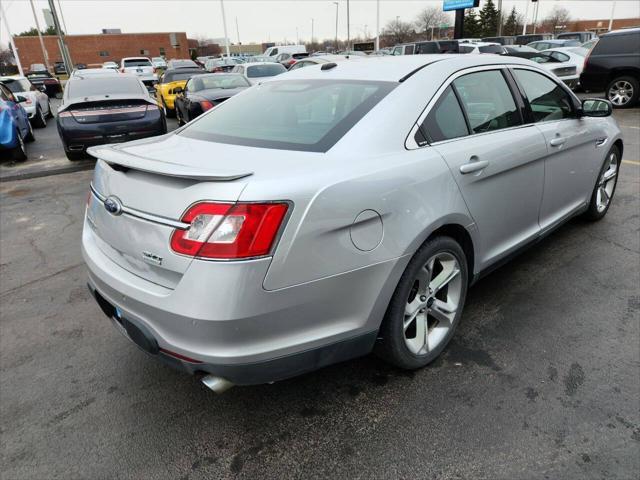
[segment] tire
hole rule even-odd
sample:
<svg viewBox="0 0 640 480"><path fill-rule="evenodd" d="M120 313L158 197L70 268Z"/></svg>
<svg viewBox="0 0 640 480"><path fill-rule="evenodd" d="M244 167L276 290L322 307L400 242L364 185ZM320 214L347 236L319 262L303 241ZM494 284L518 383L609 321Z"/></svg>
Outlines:
<svg viewBox="0 0 640 480"><path fill-rule="evenodd" d="M640 84L637 78L629 76L621 76L613 79L606 88L606 98L612 102L614 108L630 108L637 104L640 94Z"/></svg>
<svg viewBox="0 0 640 480"><path fill-rule="evenodd" d="M174 109L169 109L166 104L164 100L162 102L163 109L167 118L175 118L176 116L176 110Z"/></svg>
<svg viewBox="0 0 640 480"><path fill-rule="evenodd" d="M80 152L72 151L65 151L66 157L67 155L68 160L72 161L76 161L83 160L88 158L87 154L81 151Z"/></svg>
<svg viewBox="0 0 640 480"><path fill-rule="evenodd" d="M35 114L33 118L32 124L37 128L45 128L47 123L45 115L39 105L38 107L37 105Z"/></svg>
<svg viewBox="0 0 640 480"><path fill-rule="evenodd" d="M10 157L13 161L20 162L27 160L27 157L25 143L20 134L18 130L16 130L16 137L18 141L18 145L9 151Z"/></svg>
<svg viewBox="0 0 640 480"><path fill-rule="evenodd" d="M380 328L379 335L374 351L378 356L397 367L410 370L424 367L438 357L451 339L459 322L466 297L469 276L466 257L460 245L450 237L440 236L426 241L413 256L401 278L392 297ZM408 310L418 312L411 321L412 314L408 314ZM421 341L425 339L423 348L419 348ZM437 285L445 283L438 290ZM442 281L446 278L450 279L446 282Z"/></svg>
<svg viewBox="0 0 640 480"><path fill-rule="evenodd" d="M27 122L29 130L27 134L24 139L25 143L30 143L36 140L33 132L33 128L31 124L31 122Z"/></svg>
<svg viewBox="0 0 640 480"><path fill-rule="evenodd" d="M606 215L613 199L617 185L621 163L620 152L617 146L613 146L607 154L600 170L596 184L592 193L589 205L587 210L582 217L589 221L599 221Z"/></svg>

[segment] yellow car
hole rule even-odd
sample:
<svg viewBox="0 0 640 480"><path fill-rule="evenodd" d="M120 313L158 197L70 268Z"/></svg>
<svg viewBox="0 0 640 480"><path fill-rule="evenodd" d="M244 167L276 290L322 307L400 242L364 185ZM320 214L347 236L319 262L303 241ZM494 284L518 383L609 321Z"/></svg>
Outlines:
<svg viewBox="0 0 640 480"><path fill-rule="evenodd" d="M183 90L189 78L196 75L209 73L204 70L193 68L179 68L166 70L160 77L156 86L156 96L158 103L163 109L166 116L172 118L176 116L174 102L177 93Z"/></svg>

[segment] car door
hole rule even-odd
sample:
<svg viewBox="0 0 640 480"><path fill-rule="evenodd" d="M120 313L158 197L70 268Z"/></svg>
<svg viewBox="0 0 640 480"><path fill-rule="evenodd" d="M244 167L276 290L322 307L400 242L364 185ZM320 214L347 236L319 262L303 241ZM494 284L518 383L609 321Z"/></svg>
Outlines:
<svg viewBox="0 0 640 480"><path fill-rule="evenodd" d="M28 118L24 110L10 90L3 85L0 84L0 94L3 100L5 100L9 109L14 124L18 129L22 138L26 137L28 130Z"/></svg>
<svg viewBox="0 0 640 480"><path fill-rule="evenodd" d="M532 125L524 125L522 97L513 95L515 88L505 69L499 67L483 68L466 73L459 73L443 93L440 102L428 116L423 127L433 146L447 162L478 229L480 240L478 255L480 268L484 268L539 235L538 214L543 191L545 144L543 135Z"/></svg>
<svg viewBox="0 0 640 480"><path fill-rule="evenodd" d="M190 95L194 90L194 78L190 78L186 84L183 92L181 96L181 107L182 105L181 116L185 122L189 122L191 120L190 111L190 106L191 100Z"/></svg>
<svg viewBox="0 0 640 480"><path fill-rule="evenodd" d="M535 70L517 67L511 70L525 98L529 119L545 137L547 152L545 163L545 180L544 193L540 210L540 225L543 230L550 228L583 206L588 199L593 188L591 180L599 167L595 140L597 136L594 123L578 117L573 96L561 84L551 77Z"/></svg>

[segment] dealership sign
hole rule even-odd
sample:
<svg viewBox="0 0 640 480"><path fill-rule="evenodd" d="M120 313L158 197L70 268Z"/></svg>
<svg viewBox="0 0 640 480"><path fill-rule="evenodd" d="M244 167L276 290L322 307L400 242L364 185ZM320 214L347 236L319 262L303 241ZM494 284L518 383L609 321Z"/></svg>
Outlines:
<svg viewBox="0 0 640 480"><path fill-rule="evenodd" d="M475 8L479 6L479 0L444 0L443 5L443 10L448 11L464 9L469 8Z"/></svg>

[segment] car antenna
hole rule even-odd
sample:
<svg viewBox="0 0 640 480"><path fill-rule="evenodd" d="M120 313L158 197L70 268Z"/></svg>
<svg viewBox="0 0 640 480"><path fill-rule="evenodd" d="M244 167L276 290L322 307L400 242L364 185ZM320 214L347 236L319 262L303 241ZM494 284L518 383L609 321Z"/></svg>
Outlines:
<svg viewBox="0 0 640 480"><path fill-rule="evenodd" d="M329 62L331 63L326 63L321 66L321 70L323 71L325 70L329 70L334 68L337 67L337 64L333 62Z"/></svg>

